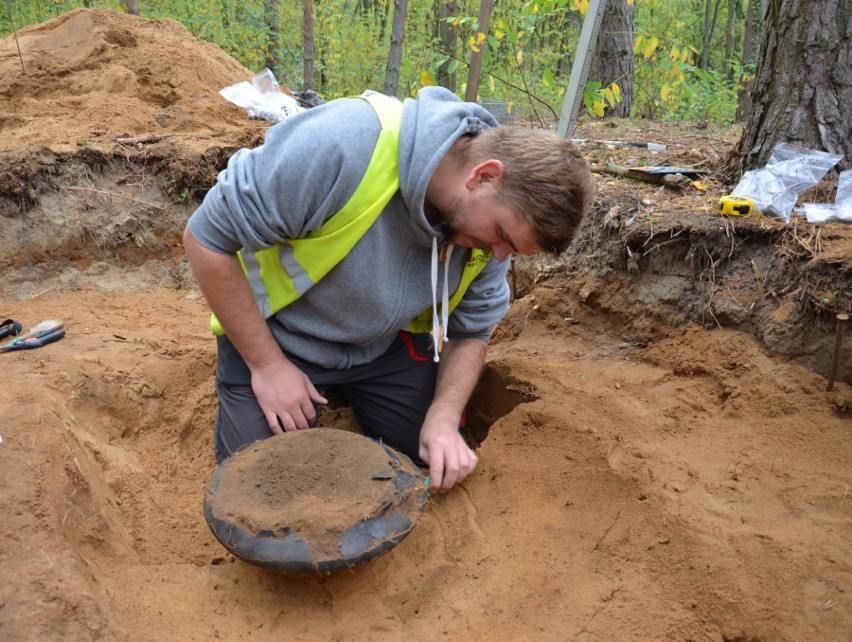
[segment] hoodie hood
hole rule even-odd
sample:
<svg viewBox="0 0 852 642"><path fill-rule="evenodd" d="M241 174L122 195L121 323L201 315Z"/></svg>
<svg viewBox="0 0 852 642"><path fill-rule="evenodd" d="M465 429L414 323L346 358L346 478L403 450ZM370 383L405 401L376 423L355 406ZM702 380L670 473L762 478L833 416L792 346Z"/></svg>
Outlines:
<svg viewBox="0 0 852 642"><path fill-rule="evenodd" d="M412 225L431 236L431 269L434 351L434 361L439 361L439 336L447 341L448 313L448 268L443 270L444 274L440 312L438 306L438 240L439 232L427 221L424 210L425 191L436 168L456 140L464 134L477 133L498 125L493 116L484 108L476 104L464 102L449 90L438 87L425 87L419 91L416 100L405 99L399 144L399 171L401 196L412 215ZM454 246L448 245L445 260L448 264Z"/></svg>
<svg viewBox="0 0 852 642"><path fill-rule="evenodd" d="M424 211L424 203L426 188L438 164L456 140L464 134L477 133L498 126L497 121L485 108L477 104L465 102L443 87L425 87L420 89L416 100L409 98L405 100L400 137L399 166L400 186L402 198L418 225L429 230L431 235L435 236L435 231L427 222Z"/></svg>

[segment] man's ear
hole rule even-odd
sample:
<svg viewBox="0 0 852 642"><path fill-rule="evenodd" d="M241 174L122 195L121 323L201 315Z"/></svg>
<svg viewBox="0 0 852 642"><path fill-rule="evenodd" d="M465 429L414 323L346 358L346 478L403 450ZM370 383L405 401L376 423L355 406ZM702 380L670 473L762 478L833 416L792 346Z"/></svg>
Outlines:
<svg viewBox="0 0 852 642"><path fill-rule="evenodd" d="M495 159L490 159L474 167L470 172L465 182L465 187L470 190L486 184L492 184L497 187L502 179L504 171L504 166L501 160Z"/></svg>

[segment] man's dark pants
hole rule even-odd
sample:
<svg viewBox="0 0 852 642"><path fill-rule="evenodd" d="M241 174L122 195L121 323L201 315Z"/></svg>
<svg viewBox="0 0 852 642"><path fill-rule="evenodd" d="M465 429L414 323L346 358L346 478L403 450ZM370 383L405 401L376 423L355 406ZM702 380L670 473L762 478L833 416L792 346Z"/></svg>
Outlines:
<svg viewBox="0 0 852 642"><path fill-rule="evenodd" d="M332 392L341 396L350 404L354 415L364 433L408 455L415 463L423 464L419 457L419 432L434 395L438 367L432 358L432 335L401 332L387 351L373 362L344 370L324 369L287 354L289 360L306 374L318 390ZM224 336L218 338L218 364L216 376L216 388L219 399L219 411L215 426L215 455L220 463L242 445L272 436L272 432L251 388L250 370L231 342Z"/></svg>

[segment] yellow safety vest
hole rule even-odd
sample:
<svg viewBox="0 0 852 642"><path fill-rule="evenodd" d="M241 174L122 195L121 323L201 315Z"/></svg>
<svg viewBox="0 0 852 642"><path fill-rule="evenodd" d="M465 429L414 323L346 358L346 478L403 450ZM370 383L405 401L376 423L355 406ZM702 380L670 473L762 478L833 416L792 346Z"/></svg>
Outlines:
<svg viewBox="0 0 852 642"><path fill-rule="evenodd" d="M358 187L343 208L327 220L318 230L300 238L287 240L268 249L255 252L240 250L237 255L251 287L258 307L266 319L302 296L344 258L373 223L399 188L398 152L400 127L402 118L402 102L379 93L368 93L359 97L367 101L376 112L382 128L367 169ZM465 265L458 289L449 300L449 312L454 309L475 277L487 264L492 254L473 248ZM413 332L427 332L432 330L432 308L430 307L410 322L409 329ZM224 335L224 330L215 315L211 315L210 327L214 335Z"/></svg>

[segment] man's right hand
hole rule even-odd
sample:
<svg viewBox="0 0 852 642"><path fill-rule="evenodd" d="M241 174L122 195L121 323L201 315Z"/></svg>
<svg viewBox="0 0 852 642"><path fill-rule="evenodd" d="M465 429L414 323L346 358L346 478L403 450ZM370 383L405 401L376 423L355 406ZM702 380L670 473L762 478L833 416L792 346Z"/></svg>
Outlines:
<svg viewBox="0 0 852 642"><path fill-rule="evenodd" d="M185 249L194 273L209 305L226 331L230 340L240 353L252 373L252 388L272 432L278 434L287 431L306 429L317 418L313 402L323 404L328 403L317 391L305 373L286 359L255 303L249 284L235 255L222 254L207 249L196 240L187 225L184 236Z"/></svg>
<svg viewBox="0 0 852 642"><path fill-rule="evenodd" d="M252 388L273 434L281 434L285 431L304 430L316 421L316 412L314 403L324 405L328 402L316 389L306 374L281 355L281 359L274 359L271 363L252 369Z"/></svg>

